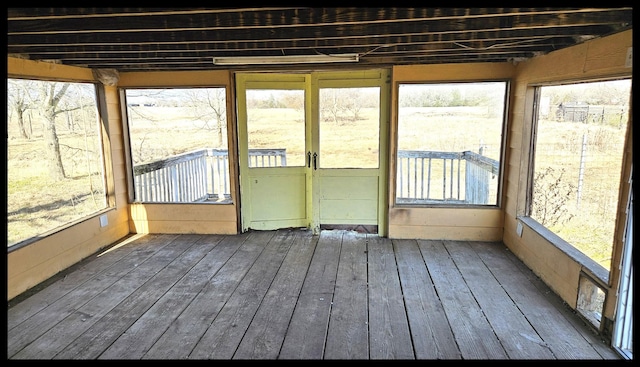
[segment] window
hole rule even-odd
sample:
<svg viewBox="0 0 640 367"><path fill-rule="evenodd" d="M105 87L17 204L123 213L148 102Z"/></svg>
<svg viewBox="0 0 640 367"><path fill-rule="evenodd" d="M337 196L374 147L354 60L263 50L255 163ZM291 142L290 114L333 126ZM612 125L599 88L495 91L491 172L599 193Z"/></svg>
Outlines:
<svg viewBox="0 0 640 367"><path fill-rule="evenodd" d="M304 90L246 89L247 106L247 122L248 166L252 168L265 167L300 167L306 165L305 144L305 129Z"/></svg>
<svg viewBox="0 0 640 367"><path fill-rule="evenodd" d="M351 87L349 88L323 88L319 90L320 95L319 122L319 144L320 168L379 168L380 117L380 87ZM350 136L354 140L347 140Z"/></svg>
<svg viewBox="0 0 640 367"><path fill-rule="evenodd" d="M396 165L396 204L477 205L497 206L506 98L508 82L473 82L469 83L424 84L400 84L398 100L398 147Z"/></svg>
<svg viewBox="0 0 640 367"><path fill-rule="evenodd" d="M131 157L133 165L134 201L140 202L209 203L230 203L229 169L226 110L226 90L222 87L210 88L162 89L125 89Z"/></svg>
<svg viewBox="0 0 640 367"><path fill-rule="evenodd" d="M539 87L536 94L538 111L533 137L533 173L529 204L529 216L609 271L610 266L618 201L623 156L629 109L631 79Z"/></svg>
<svg viewBox="0 0 640 367"><path fill-rule="evenodd" d="M75 83L14 79L7 79L7 167L8 201L7 208L8 234L7 242L9 247L27 240L70 225L74 222L107 208L101 126L98 115L96 87L90 83Z"/></svg>

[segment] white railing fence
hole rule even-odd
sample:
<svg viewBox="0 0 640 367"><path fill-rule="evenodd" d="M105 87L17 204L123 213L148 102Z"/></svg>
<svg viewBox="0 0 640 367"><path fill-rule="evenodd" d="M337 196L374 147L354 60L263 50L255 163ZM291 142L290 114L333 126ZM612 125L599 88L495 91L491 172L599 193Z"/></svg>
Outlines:
<svg viewBox="0 0 640 367"><path fill-rule="evenodd" d="M136 200L144 202L184 202L217 201L222 202L230 200L230 188L228 150L208 148L177 155L161 160L134 166L134 187ZM249 149L249 167L263 167L286 166L286 149Z"/></svg>
<svg viewBox="0 0 640 367"><path fill-rule="evenodd" d="M457 152L420 151L416 150L398 150L397 172L396 203L435 203L486 204L490 203L489 195L492 182L498 175L499 162L471 151Z"/></svg>
<svg viewBox="0 0 640 367"><path fill-rule="evenodd" d="M398 152L397 169L397 203L437 203L488 204L491 200L489 194L498 174L499 166L498 162L475 152L442 152L432 151L402 150ZM213 201L224 202L230 200L230 188L228 150L207 148L170 157L166 159L134 166L134 187L136 200L144 202L190 202ZM249 167L286 167L286 149L249 149Z"/></svg>

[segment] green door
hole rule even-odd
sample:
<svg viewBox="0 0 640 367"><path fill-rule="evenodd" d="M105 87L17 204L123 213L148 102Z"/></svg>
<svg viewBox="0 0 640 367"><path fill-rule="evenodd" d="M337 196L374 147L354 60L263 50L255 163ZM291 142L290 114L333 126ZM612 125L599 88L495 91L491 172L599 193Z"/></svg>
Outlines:
<svg viewBox="0 0 640 367"><path fill-rule="evenodd" d="M308 227L317 232L321 227L342 228L359 227L385 235L386 221L387 146L388 126L389 73L385 70L365 70L367 71L322 72L305 74L237 73L238 132L240 163L241 218L243 231L250 229L264 230L291 227Z"/></svg>

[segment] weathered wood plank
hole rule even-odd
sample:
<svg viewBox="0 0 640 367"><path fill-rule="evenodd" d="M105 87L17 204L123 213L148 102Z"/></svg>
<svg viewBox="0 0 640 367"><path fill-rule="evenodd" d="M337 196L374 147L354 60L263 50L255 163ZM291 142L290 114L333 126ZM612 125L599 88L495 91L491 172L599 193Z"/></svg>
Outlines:
<svg viewBox="0 0 640 367"><path fill-rule="evenodd" d="M329 320L329 316L334 295L341 244L344 231L333 230L321 232L306 276L286 334L280 352L279 359L322 359L324 355L324 349Z"/></svg>
<svg viewBox="0 0 640 367"><path fill-rule="evenodd" d="M580 334L567 319L557 312L555 308L511 261L506 258L506 249L501 243L489 243L471 242L469 244L482 260L490 271L541 337L556 359L599 359L599 355Z"/></svg>
<svg viewBox="0 0 640 367"><path fill-rule="evenodd" d="M400 280L412 336L413 346L417 359L461 359L462 357L457 345L443 306L432 282L415 240L397 240L392 241L394 247Z"/></svg>
<svg viewBox="0 0 640 367"><path fill-rule="evenodd" d="M511 359L554 359L553 354L536 331L494 277L467 242L463 243L456 241L444 241L444 245L471 291L505 350Z"/></svg>
<svg viewBox="0 0 640 367"><path fill-rule="evenodd" d="M199 245L207 245L213 247L204 258L200 261L132 325L110 346L100 355L99 359L117 359L125 355L129 359L140 359L160 337L163 333L206 285L209 281L238 249L247 238L247 236L207 236L207 240Z"/></svg>
<svg viewBox="0 0 640 367"><path fill-rule="evenodd" d="M368 280L369 290L368 294L369 306L369 329L370 359L415 359L403 296L391 240L381 238L376 235L367 235Z"/></svg>
<svg viewBox="0 0 640 367"><path fill-rule="evenodd" d="M162 235L141 235L137 234L127 238L113 245L108 249L101 251L99 256L91 256L80 263L76 266L71 267L57 276L52 278L47 282L46 287L35 292L39 288L46 286L45 285L34 287L27 299L11 300L7 312L7 330L10 330L41 310L69 293L77 287L90 280L97 274L128 256L137 248L141 247L148 242ZM111 251L112 248L119 248L119 251ZM19 302L21 307L12 307Z"/></svg>
<svg viewBox="0 0 640 367"><path fill-rule="evenodd" d="M215 276L211 278L204 288L189 305L145 354L142 359L175 359L186 358L195 346L243 278L254 262L266 247L275 232L251 232L243 235L248 237L241 247L225 264Z"/></svg>
<svg viewBox="0 0 640 367"><path fill-rule="evenodd" d="M258 231L235 235L146 235L69 270L67 281L53 280L32 297L10 305L8 324L16 325L8 333L9 358L158 359L210 358L259 359L412 359L447 359L557 359L612 360L621 358L549 289L538 277L500 243L388 239L344 230L324 230L316 237L309 230L287 229L278 231ZM537 348L548 351L547 355L538 354Z"/></svg>
<svg viewBox="0 0 640 367"><path fill-rule="evenodd" d="M367 277L366 240L365 235L349 231L344 233L336 282L336 286L326 340L324 359L369 359L369 354L367 299Z"/></svg>
<svg viewBox="0 0 640 367"><path fill-rule="evenodd" d="M235 359L276 359L278 356L304 280L319 237L313 235L310 230L295 232L296 237L275 278L252 320L233 357Z"/></svg>
<svg viewBox="0 0 640 367"><path fill-rule="evenodd" d="M48 338L52 340L65 339L73 342L60 350L53 350L51 345L39 346L40 354L44 350L56 352L54 359L95 359L103 352L105 347L109 345L149 307L177 281L193 264L201 259L207 253L194 244L203 238L201 235L186 235L180 237L161 250L156 252L153 257L141 265L126 278L121 279L116 285L107 289L93 300L82 307L56 326L56 331L61 333L65 337Z"/></svg>
<svg viewBox="0 0 640 367"><path fill-rule="evenodd" d="M507 355L473 295L441 241L433 240L417 240L422 255L443 305L457 343L461 353L464 359L508 359Z"/></svg>
<svg viewBox="0 0 640 367"><path fill-rule="evenodd" d="M195 346L189 357L197 359L231 359L265 295L274 279L276 274L295 239L295 231L290 228L277 231L263 252L255 262L234 291L202 337Z"/></svg>
<svg viewBox="0 0 640 367"><path fill-rule="evenodd" d="M534 285L549 303L554 306L555 310L553 313L558 313L564 316L575 329L581 331L581 336L586 339L598 354L604 359L620 359L620 356L599 336L593 332L584 320L583 320L567 307L563 300L547 285L512 252L508 251L504 255L516 266L529 281L530 283Z"/></svg>
<svg viewBox="0 0 640 367"><path fill-rule="evenodd" d="M19 327L8 331L8 342L7 355L11 357L69 316L77 312L75 311L90 302L97 303L93 298L104 296L104 291L111 287L121 287L125 279L134 278L142 271L139 267L158 252L167 247L179 235L153 236L147 244L137 248L121 261L106 269L84 283L82 287L77 287L72 291L56 301L22 323ZM84 316L81 318L86 320Z"/></svg>

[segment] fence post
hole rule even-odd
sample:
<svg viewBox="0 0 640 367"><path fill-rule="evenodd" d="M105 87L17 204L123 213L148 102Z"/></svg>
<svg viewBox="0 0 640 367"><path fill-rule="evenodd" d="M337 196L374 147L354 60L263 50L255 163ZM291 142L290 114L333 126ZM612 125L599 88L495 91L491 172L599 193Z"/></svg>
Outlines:
<svg viewBox="0 0 640 367"><path fill-rule="evenodd" d="M169 170L172 182L172 199L171 201L175 202L179 202L179 194L178 196L179 188L179 183L177 175L178 174L176 165L170 165Z"/></svg>
<svg viewBox="0 0 640 367"><path fill-rule="evenodd" d="M581 193L583 184L583 180L585 165L586 154L587 138L587 134L583 134L581 154L580 162L579 175L579 179L577 193L577 201L576 205L578 209L580 207L581 197Z"/></svg>

